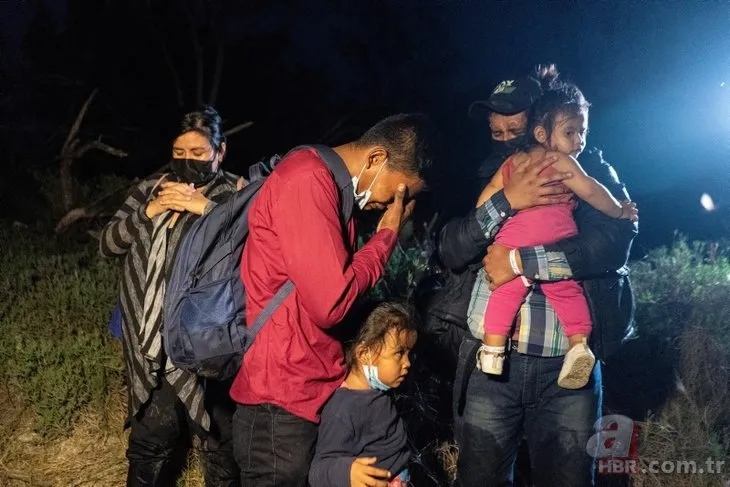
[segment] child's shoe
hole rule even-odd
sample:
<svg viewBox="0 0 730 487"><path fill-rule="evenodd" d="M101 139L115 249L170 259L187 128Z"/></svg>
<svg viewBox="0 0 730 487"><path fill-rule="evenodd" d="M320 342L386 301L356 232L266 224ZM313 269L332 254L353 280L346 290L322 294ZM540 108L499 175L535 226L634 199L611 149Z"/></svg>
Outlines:
<svg viewBox="0 0 730 487"><path fill-rule="evenodd" d="M501 375L503 371L505 356L505 346L490 346L482 344L477 353L477 368L485 374Z"/></svg>
<svg viewBox="0 0 730 487"><path fill-rule="evenodd" d="M565 356L563 365L558 378L558 385L563 388L570 389L579 389L585 386L589 381L595 362L595 357L586 343L579 343L571 348Z"/></svg>

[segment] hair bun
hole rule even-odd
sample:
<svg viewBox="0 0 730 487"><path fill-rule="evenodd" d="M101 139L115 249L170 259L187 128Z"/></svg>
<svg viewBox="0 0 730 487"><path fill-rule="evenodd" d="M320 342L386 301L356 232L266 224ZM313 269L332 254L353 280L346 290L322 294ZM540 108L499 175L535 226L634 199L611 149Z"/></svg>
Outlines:
<svg viewBox="0 0 730 487"><path fill-rule="evenodd" d="M559 72L555 64L551 63L552 64L540 64L535 67L535 76L538 81L543 89L544 90L550 89L558 82Z"/></svg>

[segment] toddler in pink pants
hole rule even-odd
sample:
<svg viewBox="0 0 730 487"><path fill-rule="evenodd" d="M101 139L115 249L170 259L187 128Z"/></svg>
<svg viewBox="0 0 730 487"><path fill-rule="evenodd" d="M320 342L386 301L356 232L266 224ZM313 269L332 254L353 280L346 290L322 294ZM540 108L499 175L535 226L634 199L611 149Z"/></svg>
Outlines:
<svg viewBox="0 0 730 487"><path fill-rule="evenodd" d="M545 170L545 174L556 171L573 174L562 183L567 187L566 196L562 202L520 211L503 225L495 239L497 243L511 249L510 262L516 274L521 274L516 257L516 249L554 243L577 234L577 228L572 214L575 206L574 194L607 215L616 218L636 219L637 211L634 204L627 201L619 203L604 186L586 174L575 158L584 150L587 129L588 105L580 91L572 85L550 89L535 102L528 117L528 134L533 140L533 146L527 151L508 158L484 190L477 204L479 206L507 184L521 165L527 162L532 156L547 150L559 153L559 160ZM548 302L552 305L570 343L558 381L561 387L572 389L584 387L589 379L596 359L587 344L592 324L587 302L580 284L571 278L562 281L539 282ZM521 276L491 291L484 317L485 333L484 342L478 353L477 367L484 373L500 375L503 370L506 343L517 314L533 284L527 277Z"/></svg>

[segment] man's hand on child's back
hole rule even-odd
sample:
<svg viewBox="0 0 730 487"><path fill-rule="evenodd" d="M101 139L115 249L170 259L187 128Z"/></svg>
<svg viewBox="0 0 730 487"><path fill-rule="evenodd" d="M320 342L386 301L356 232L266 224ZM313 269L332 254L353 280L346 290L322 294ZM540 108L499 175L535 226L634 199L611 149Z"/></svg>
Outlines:
<svg viewBox="0 0 730 487"><path fill-rule="evenodd" d="M621 213L618 218L624 219L628 219L634 222L638 222L638 209L637 204L629 200L622 200L621 203Z"/></svg>
<svg viewBox="0 0 730 487"><path fill-rule="evenodd" d="M368 458L356 458L352 464L350 474L350 487L388 487L389 480L391 476L389 471L372 466L377 462L377 458L372 457Z"/></svg>
<svg viewBox="0 0 730 487"><path fill-rule="evenodd" d="M509 181L504 185L504 194L513 210L518 211L537 206L558 203L562 202L564 198L565 188L555 184L571 177L573 174L556 172L549 175L541 175L542 171L556 162L559 158L556 153L541 152L530 156L528 161L522 153L516 156L516 164Z"/></svg>

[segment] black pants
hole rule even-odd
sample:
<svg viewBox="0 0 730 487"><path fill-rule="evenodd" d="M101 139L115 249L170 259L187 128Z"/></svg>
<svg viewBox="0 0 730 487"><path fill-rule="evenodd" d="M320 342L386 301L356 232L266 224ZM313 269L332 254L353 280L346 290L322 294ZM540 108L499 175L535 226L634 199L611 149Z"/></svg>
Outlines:
<svg viewBox="0 0 730 487"><path fill-rule="evenodd" d="M170 384L163 378L161 386L153 391L148 402L131 421L131 428L127 453L129 464L127 487L149 486L154 487L175 486L177 478L186 462L186 458L193 434L201 439L201 452L206 486L234 487L239 484L238 470L233 455L231 425L235 404L228 395L229 383L208 381L205 396L206 407L210 415L211 427L209 433L193 422Z"/></svg>
<svg viewBox="0 0 730 487"><path fill-rule="evenodd" d="M306 487L309 467L313 457L318 428L316 424L296 416L274 405L265 404L253 406L239 405L233 418L234 446L235 457L240 469L242 487Z"/></svg>

